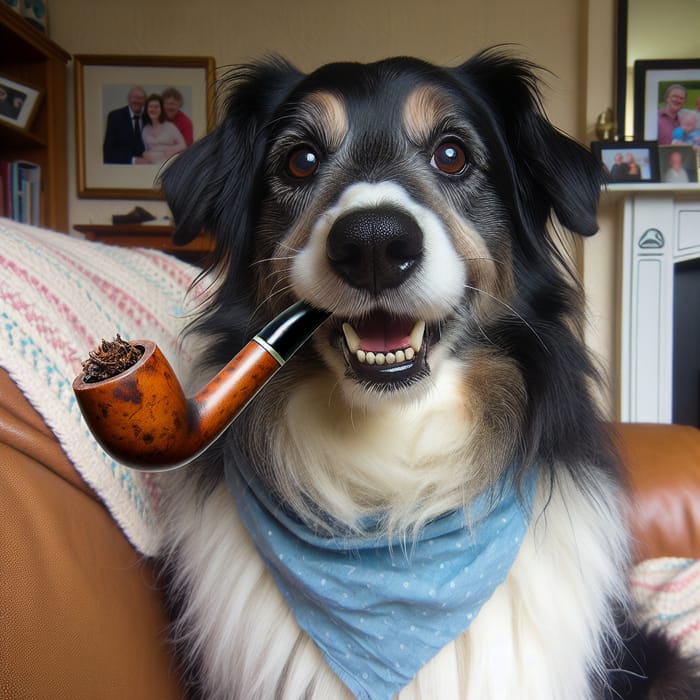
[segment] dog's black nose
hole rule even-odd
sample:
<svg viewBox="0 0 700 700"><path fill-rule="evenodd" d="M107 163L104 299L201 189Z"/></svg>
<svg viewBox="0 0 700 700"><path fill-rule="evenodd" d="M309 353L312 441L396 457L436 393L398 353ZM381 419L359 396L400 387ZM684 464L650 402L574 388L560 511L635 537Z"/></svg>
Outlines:
<svg viewBox="0 0 700 700"><path fill-rule="evenodd" d="M326 247L327 255L335 271L352 286L368 290L376 294L385 289L397 287L414 272L423 254L423 234L415 219L407 213L395 208L383 207L353 211L339 218L333 225L328 236Z"/></svg>

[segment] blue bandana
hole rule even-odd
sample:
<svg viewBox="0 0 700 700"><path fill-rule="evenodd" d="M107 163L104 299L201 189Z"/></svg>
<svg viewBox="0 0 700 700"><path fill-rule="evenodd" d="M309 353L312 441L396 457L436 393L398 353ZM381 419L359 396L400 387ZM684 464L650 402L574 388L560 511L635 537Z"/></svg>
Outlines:
<svg viewBox="0 0 700 700"><path fill-rule="evenodd" d="M336 674L359 700L387 700L397 694L441 648L463 633L506 576L518 552L529 521L535 478L533 473L524 481L520 500L513 490L510 476L505 476L492 488L477 497L467 513L459 509L429 523L410 547L381 538L319 536L276 504L251 474L242 475L227 459L226 480L242 520L300 625L312 638Z"/></svg>

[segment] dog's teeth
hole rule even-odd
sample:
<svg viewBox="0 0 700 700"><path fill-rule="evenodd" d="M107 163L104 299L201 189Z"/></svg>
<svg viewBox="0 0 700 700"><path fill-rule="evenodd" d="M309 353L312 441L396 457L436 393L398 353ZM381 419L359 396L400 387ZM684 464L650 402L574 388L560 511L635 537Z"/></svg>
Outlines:
<svg viewBox="0 0 700 700"><path fill-rule="evenodd" d="M425 321L419 319L415 324L411 332L410 336L410 341L411 347L415 352L419 352L422 345L425 328Z"/></svg>
<svg viewBox="0 0 700 700"><path fill-rule="evenodd" d="M361 363L365 363L371 365L386 365L399 364L407 361L411 361L415 356L415 351L410 347L393 352L383 353L370 351L366 352L360 349L355 354L357 360Z"/></svg>
<svg viewBox="0 0 700 700"><path fill-rule="evenodd" d="M360 347L360 339L358 335L351 325L347 323L343 323L342 328L348 347L351 353L357 353Z"/></svg>
<svg viewBox="0 0 700 700"><path fill-rule="evenodd" d="M408 361L412 361L422 346L425 327L425 321L416 321L409 337L410 346L384 353L384 352L365 351L360 348L360 337L349 323L342 323L342 330L349 350L356 358L358 362L377 366L400 364Z"/></svg>

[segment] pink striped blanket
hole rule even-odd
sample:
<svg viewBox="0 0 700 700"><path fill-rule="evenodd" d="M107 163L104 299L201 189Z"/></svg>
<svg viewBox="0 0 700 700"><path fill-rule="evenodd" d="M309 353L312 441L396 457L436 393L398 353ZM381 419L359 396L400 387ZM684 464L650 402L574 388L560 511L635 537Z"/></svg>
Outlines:
<svg viewBox="0 0 700 700"><path fill-rule="evenodd" d="M95 442L84 423L72 391L72 381L81 371L81 363L103 338L112 340L118 332L125 340L141 338L155 340L182 380L193 359L179 338L200 290L186 291L200 270L159 251L106 246L0 218L0 363L53 430L66 453L86 482L98 493L133 544L143 553L152 554L157 546L155 519L158 497L155 478L128 469L109 458Z"/></svg>
<svg viewBox="0 0 700 700"><path fill-rule="evenodd" d="M664 628L672 641L686 653L692 655L700 655L700 561L680 558L660 558L645 561L636 566L632 573L631 583L633 597L638 607L637 612L638 618L656 628Z"/></svg>

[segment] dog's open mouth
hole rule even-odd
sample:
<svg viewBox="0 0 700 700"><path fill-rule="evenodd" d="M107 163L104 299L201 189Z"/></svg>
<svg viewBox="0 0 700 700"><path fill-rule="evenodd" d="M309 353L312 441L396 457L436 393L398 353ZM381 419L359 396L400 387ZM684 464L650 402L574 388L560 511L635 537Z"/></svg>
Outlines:
<svg viewBox="0 0 700 700"><path fill-rule="evenodd" d="M358 379L374 383L405 385L426 376L429 372L427 361L428 334L426 330L426 323L422 320L394 317L383 311L375 311L368 317L359 320L347 321L342 324L345 357L349 368Z"/></svg>

